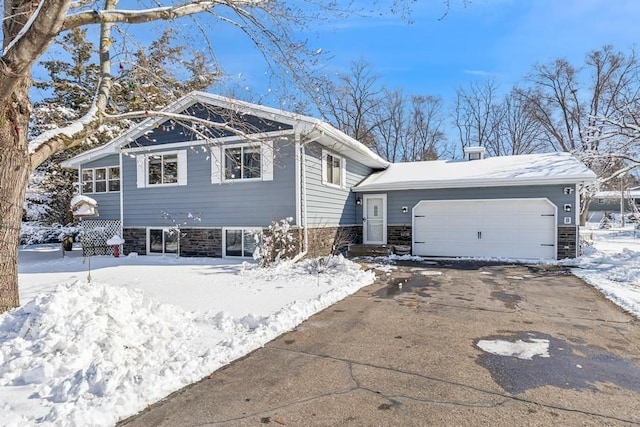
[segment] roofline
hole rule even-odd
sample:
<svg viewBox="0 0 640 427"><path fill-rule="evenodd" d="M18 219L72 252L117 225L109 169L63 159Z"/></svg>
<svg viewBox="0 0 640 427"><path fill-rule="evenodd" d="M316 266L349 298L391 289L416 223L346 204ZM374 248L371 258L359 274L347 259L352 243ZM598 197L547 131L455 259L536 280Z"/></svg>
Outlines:
<svg viewBox="0 0 640 427"><path fill-rule="evenodd" d="M256 115L266 118L283 122L290 125L298 132L306 132L310 133L316 130L326 135L347 148L354 151L368 161L366 165L375 168L386 168L391 164L382 158L363 144L327 123L312 117L287 111L200 91L193 91L165 107L161 111L174 113L202 101L208 101L213 105L230 108L243 108ZM145 133L146 129L167 120L161 116L149 118L133 126L124 133L101 146L87 151L64 161L60 163L63 167L76 168L89 161L96 160L111 154L118 154L121 146L130 139L134 139ZM150 145L148 149L154 149L155 145ZM179 141L187 143L192 141Z"/></svg>
<svg viewBox="0 0 640 427"><path fill-rule="evenodd" d="M552 185L577 184L594 181L596 176L588 175L579 175L568 177L541 178L533 179L511 179L507 180L501 179L477 179L473 180L467 179L463 180L431 181L420 181L413 183L409 183L405 182L396 184L365 185L352 187L352 191L362 192L375 191L408 190L431 189L463 188L474 187L501 187L531 185Z"/></svg>

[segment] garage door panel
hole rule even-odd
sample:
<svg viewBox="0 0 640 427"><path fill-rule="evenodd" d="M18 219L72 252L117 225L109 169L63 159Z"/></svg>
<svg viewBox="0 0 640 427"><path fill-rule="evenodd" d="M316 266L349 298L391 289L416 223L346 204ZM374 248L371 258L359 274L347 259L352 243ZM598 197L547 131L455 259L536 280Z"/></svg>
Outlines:
<svg viewBox="0 0 640 427"><path fill-rule="evenodd" d="M556 208L547 199L494 199L488 200L437 201L424 201L419 203L414 210L414 255L440 256L499 257L525 259L555 259L556 253L555 243L556 235Z"/></svg>

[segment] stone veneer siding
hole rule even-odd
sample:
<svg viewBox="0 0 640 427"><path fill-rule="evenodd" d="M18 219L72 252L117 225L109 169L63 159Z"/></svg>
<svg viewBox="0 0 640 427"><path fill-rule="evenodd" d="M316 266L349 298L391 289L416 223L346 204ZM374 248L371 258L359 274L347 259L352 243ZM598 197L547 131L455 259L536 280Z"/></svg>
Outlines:
<svg viewBox="0 0 640 427"><path fill-rule="evenodd" d="M123 228L123 238L125 242L123 246L123 251L124 255L128 255L130 253L135 252L141 255L146 255L146 228Z"/></svg>
<svg viewBox="0 0 640 427"><path fill-rule="evenodd" d="M180 231L180 256L189 257L222 257L222 228L205 229L195 228L182 228Z"/></svg>
<svg viewBox="0 0 640 427"><path fill-rule="evenodd" d="M578 256L577 251L577 227L573 226L558 226L557 231L557 259L574 258ZM387 245L407 245L412 246L412 227L408 225L401 226L387 226Z"/></svg>
<svg viewBox="0 0 640 427"><path fill-rule="evenodd" d="M308 229L308 251L307 256L312 258L327 255L333 252L336 245L335 251L340 252L346 252L349 243L358 243L362 242L362 226L348 226L346 227L335 227L313 228Z"/></svg>
<svg viewBox="0 0 640 427"><path fill-rule="evenodd" d="M565 258L574 258L578 256L577 251L577 235L578 231L576 226L558 226L557 237L557 259L561 260Z"/></svg>
<svg viewBox="0 0 640 427"><path fill-rule="evenodd" d="M387 227L387 245L403 245L412 246L412 229L411 225L395 225Z"/></svg>
<svg viewBox="0 0 640 427"><path fill-rule="evenodd" d="M362 243L362 226L356 226L344 227L309 228L308 232L309 244L307 257L314 257L327 255L331 253L335 245L339 246L337 251L346 251L348 243ZM222 257L222 228L182 228L180 240L180 256L189 257ZM123 253L126 255L134 251L141 255L146 255L146 249L147 237L146 228L124 228L123 232L125 241ZM297 251L301 250L303 238L303 229L295 227L291 230L295 235ZM408 227L409 233L409 245L411 242L410 227Z"/></svg>

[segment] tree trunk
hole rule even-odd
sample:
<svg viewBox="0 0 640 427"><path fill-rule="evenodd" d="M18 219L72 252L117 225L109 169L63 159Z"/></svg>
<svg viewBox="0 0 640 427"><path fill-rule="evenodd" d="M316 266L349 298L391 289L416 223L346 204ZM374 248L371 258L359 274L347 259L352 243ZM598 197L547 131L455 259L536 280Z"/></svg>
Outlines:
<svg viewBox="0 0 640 427"><path fill-rule="evenodd" d="M28 89L31 78L23 77L11 97L0 109L0 313L7 311L19 305L17 262L20 229L26 188L30 171L30 162L27 141L28 120L31 108L28 96Z"/></svg>

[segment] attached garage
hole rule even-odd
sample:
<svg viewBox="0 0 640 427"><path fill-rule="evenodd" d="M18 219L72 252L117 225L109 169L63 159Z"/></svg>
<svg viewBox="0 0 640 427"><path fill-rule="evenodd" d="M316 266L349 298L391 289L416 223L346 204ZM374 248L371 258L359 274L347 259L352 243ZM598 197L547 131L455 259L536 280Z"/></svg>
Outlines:
<svg viewBox="0 0 640 427"><path fill-rule="evenodd" d="M540 199L484 199L474 200L420 201L413 209L413 254L423 256L476 257L501 257L513 259L555 259L557 251L557 207L546 198Z"/></svg>
<svg viewBox="0 0 640 427"><path fill-rule="evenodd" d="M485 158L481 146L465 150L465 160L442 160L391 164L387 169L373 174L351 189L361 204L356 207L356 215L360 215L364 226L371 227L368 201L385 200L381 214L373 224L385 228L385 232L378 230L376 236L383 236L382 244L390 246L410 246L412 255L432 257L499 258L514 260L551 260L577 257L579 250L580 188L595 181L596 175L570 153L549 153ZM378 244L368 238L368 234L363 233L363 244Z"/></svg>

